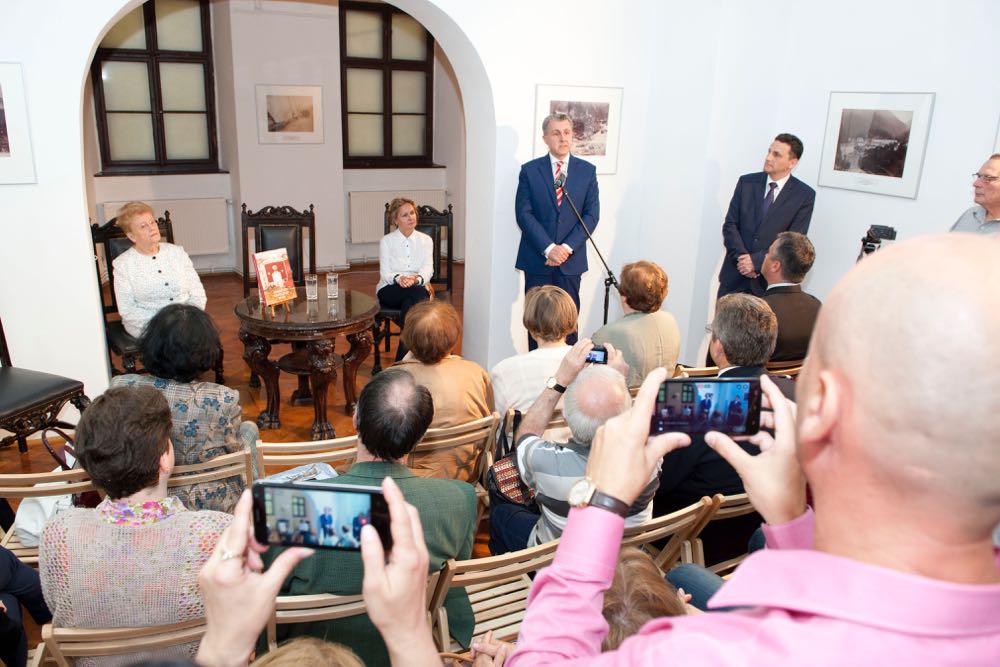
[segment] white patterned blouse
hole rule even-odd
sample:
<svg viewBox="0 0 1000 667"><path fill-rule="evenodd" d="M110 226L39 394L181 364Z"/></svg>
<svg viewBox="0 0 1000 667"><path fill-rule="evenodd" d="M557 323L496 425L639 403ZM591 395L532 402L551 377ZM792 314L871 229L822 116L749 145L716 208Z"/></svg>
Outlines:
<svg viewBox="0 0 1000 667"><path fill-rule="evenodd" d="M172 303L189 304L204 310L207 300L204 289L189 257L182 247L161 241L158 254L149 256L141 254L133 247L121 254L113 263L116 299L124 327L129 334L138 337L149 320L162 308Z"/></svg>

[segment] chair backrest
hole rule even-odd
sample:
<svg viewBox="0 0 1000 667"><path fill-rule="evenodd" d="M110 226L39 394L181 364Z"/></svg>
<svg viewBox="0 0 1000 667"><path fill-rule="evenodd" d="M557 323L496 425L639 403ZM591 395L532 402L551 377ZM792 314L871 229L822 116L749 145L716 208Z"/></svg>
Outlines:
<svg viewBox="0 0 1000 667"><path fill-rule="evenodd" d="M256 446L258 469L261 478L286 469L308 464L327 463L340 472L346 471L354 462L357 456L357 435L316 441L281 443L266 443L258 440Z"/></svg>
<svg viewBox="0 0 1000 667"><path fill-rule="evenodd" d="M496 431L500 421L500 415L494 411L492 415L451 427L429 429L421 440L407 456L406 465L412 468L416 460L423 456L472 444L476 446L476 458L469 479L473 481L481 479L486 460L486 452L492 449L496 440Z"/></svg>
<svg viewBox="0 0 1000 667"><path fill-rule="evenodd" d="M452 289L453 249L453 208L451 204L442 212L428 205L418 205L417 211L418 217L417 230L430 236L433 242L433 274L431 284L450 293ZM384 223L384 233L387 234L395 228L395 223L389 220L389 202L385 204ZM442 251L442 241L446 249Z"/></svg>
<svg viewBox="0 0 1000 667"><path fill-rule="evenodd" d="M626 529L622 541L622 546L645 546L648 550L653 551L652 542L669 537L667 543L654 556L654 561L662 570L667 571L680 559L685 541L694 539L715 512L719 502L715 498L703 497L701 500L687 507L653 519L641 525Z"/></svg>
<svg viewBox="0 0 1000 667"><path fill-rule="evenodd" d="M766 364L766 369L768 373L778 375L783 375L791 377L796 377L800 372L804 363L804 359L802 360L771 361Z"/></svg>
<svg viewBox="0 0 1000 667"><path fill-rule="evenodd" d="M690 367L679 364L675 368L673 377L678 378L709 377L716 377L719 372L718 366L694 367Z"/></svg>
<svg viewBox="0 0 1000 667"><path fill-rule="evenodd" d="M253 253L282 248L286 249L293 276L294 284L300 287L304 285L306 272L316 274L316 247L314 206L310 204L308 210L299 211L289 206L266 206L255 212L248 209L246 203L242 203L243 273L244 297L248 296L251 289L256 286L256 278L252 278L250 273L251 257ZM252 229L254 233L254 244L250 246L249 233ZM308 254L308 270L306 268L306 254ZM308 242L308 253L306 247Z"/></svg>
<svg viewBox="0 0 1000 667"><path fill-rule="evenodd" d="M3 328L2 319L0 319L0 367L10 367L14 364L12 364L8 346Z"/></svg>
<svg viewBox="0 0 1000 667"><path fill-rule="evenodd" d="M0 498L17 498L40 497L80 493L97 490L87 472L81 468L70 470L58 470L53 472L35 473L0 474ZM43 483L47 486L35 486Z"/></svg>
<svg viewBox="0 0 1000 667"><path fill-rule="evenodd" d="M46 657L50 657L61 667L68 667L73 663L66 658L89 657L103 657L157 650L172 646L199 642L206 632L205 619L196 619L168 625L143 627L100 629L55 627L51 624L44 625L41 632L45 655L36 661L39 665Z"/></svg>
<svg viewBox="0 0 1000 667"><path fill-rule="evenodd" d="M248 448L243 450L218 456L200 463L176 466L168 482L168 488L195 484L234 477L241 477L247 487L251 486L253 481L252 456Z"/></svg>
<svg viewBox="0 0 1000 667"><path fill-rule="evenodd" d="M117 257L133 246L132 241L126 236L125 231L116 226L117 218L112 218L103 225L92 224L91 229L95 255L95 263L98 281L98 285L102 286L102 278L100 258L103 254L109 282L109 298L105 298L104 290L101 289L102 306L106 315L118 312L114 286L114 275L112 264ZM170 243L174 243L174 234L169 211L165 211L163 217L157 220L162 239Z"/></svg>

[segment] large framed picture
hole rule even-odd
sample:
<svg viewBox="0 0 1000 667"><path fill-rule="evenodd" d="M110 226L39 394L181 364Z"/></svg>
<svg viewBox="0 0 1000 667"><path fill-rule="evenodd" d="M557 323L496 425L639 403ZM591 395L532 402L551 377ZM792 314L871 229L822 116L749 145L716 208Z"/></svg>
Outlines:
<svg viewBox="0 0 1000 667"><path fill-rule="evenodd" d="M885 93L831 92L818 185L903 197L916 198L929 131L934 98L934 93Z"/></svg>
<svg viewBox="0 0 1000 667"><path fill-rule="evenodd" d="M543 155L547 149L542 139L541 125L545 117L553 113L564 112L573 120L574 138L572 154L595 164L598 174L614 174L617 169L618 146L620 137L623 89L616 87L592 87L537 84L536 101L534 155Z"/></svg>
<svg viewBox="0 0 1000 667"><path fill-rule="evenodd" d="M21 65L17 63L0 63L0 184L14 184L35 183L36 179L26 105Z"/></svg>
<svg viewBox="0 0 1000 667"><path fill-rule="evenodd" d="M259 143L263 144L276 143L324 143L322 96L321 86L256 85L257 120Z"/></svg>

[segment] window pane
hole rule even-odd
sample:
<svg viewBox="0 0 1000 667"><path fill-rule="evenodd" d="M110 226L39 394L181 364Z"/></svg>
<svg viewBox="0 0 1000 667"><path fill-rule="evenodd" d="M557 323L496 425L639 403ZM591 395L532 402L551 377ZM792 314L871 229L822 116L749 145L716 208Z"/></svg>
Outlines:
<svg viewBox="0 0 1000 667"><path fill-rule="evenodd" d="M392 72L392 111L396 113L418 113L422 114L426 112L425 94L426 90L426 74L422 72L416 72L396 70Z"/></svg>
<svg viewBox="0 0 1000 667"><path fill-rule="evenodd" d="M373 12L350 10L345 12L345 52L347 57L382 58L382 23L381 14Z"/></svg>
<svg viewBox="0 0 1000 667"><path fill-rule="evenodd" d="M159 50L171 50L199 52L203 50L200 5L198 0L155 0L155 6L157 42Z"/></svg>
<svg viewBox="0 0 1000 667"><path fill-rule="evenodd" d="M414 60L422 61L427 58L426 45L426 30L415 20L409 16L401 14L393 14L392 21L391 53L393 59Z"/></svg>
<svg viewBox="0 0 1000 667"><path fill-rule="evenodd" d="M421 115L415 116L394 116L392 120L393 141L392 156L421 156L425 154L424 145L424 133L426 121L426 117Z"/></svg>
<svg viewBox="0 0 1000 667"><path fill-rule="evenodd" d="M143 8L141 5L126 15L116 24L110 30L100 44L100 48L118 48L141 49L146 48Z"/></svg>
<svg viewBox="0 0 1000 667"><path fill-rule="evenodd" d="M348 155L353 157L380 156L384 155L384 145L382 124L384 119L381 114L370 115L348 114Z"/></svg>
<svg viewBox="0 0 1000 667"><path fill-rule="evenodd" d="M164 111L180 110L191 111L206 111L204 72L204 66L199 63L173 63L165 62L160 64L160 77L162 105Z"/></svg>
<svg viewBox="0 0 1000 667"><path fill-rule="evenodd" d="M153 139L152 118L150 114L137 114L107 113L110 160L114 161L125 160L155 160Z"/></svg>
<svg viewBox="0 0 1000 667"><path fill-rule="evenodd" d="M382 71L378 70L347 68L347 112L381 113L383 109Z"/></svg>
<svg viewBox="0 0 1000 667"><path fill-rule="evenodd" d="M150 111L150 93L147 64L143 63L115 61L106 61L102 67L102 77L106 111Z"/></svg>
<svg viewBox="0 0 1000 667"><path fill-rule="evenodd" d="M209 159L207 117L203 114L175 114L165 113L163 117L167 159L171 160L184 159Z"/></svg>

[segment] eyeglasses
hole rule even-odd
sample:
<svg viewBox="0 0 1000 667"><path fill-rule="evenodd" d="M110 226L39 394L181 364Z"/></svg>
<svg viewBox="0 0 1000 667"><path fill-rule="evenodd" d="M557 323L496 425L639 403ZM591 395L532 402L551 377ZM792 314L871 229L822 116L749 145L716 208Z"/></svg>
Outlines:
<svg viewBox="0 0 1000 667"><path fill-rule="evenodd" d="M986 175L979 173L975 173L971 175L973 176L974 180L982 180L983 182L990 183L997 182L995 181L1000 180L1000 176L994 176Z"/></svg>

